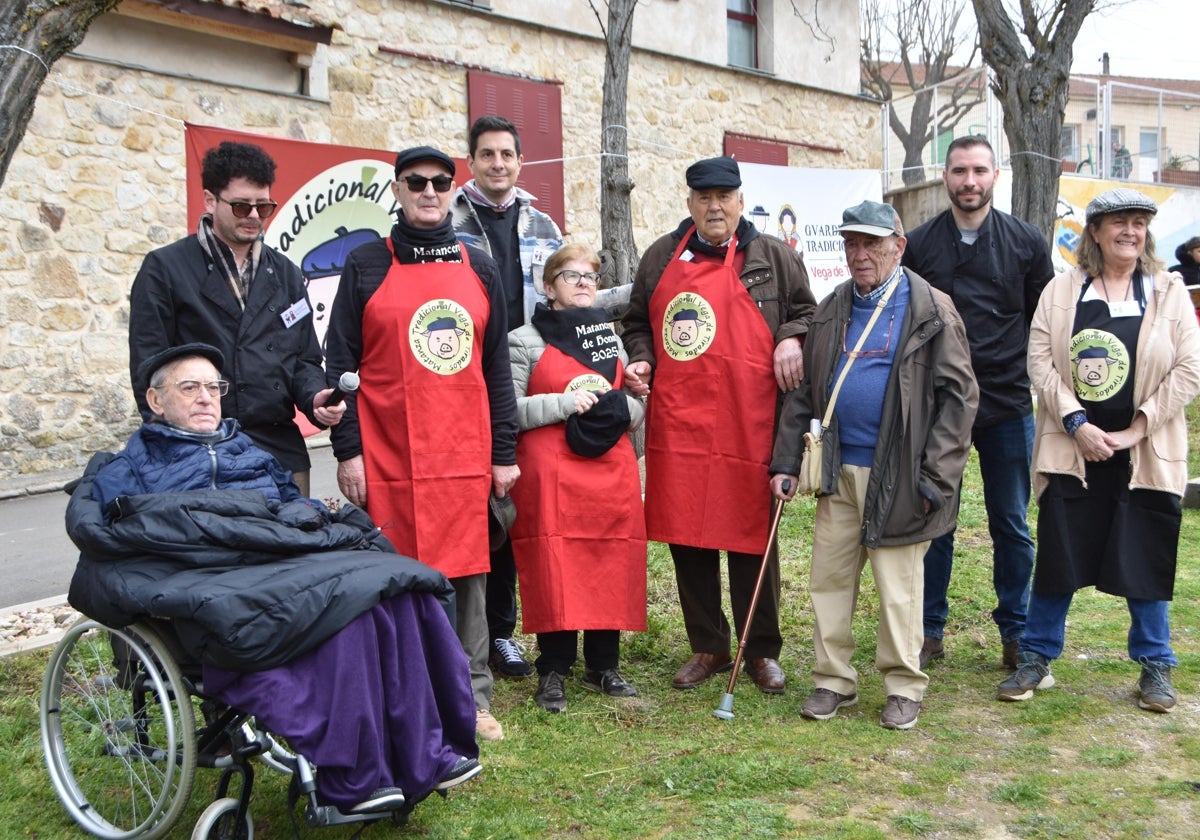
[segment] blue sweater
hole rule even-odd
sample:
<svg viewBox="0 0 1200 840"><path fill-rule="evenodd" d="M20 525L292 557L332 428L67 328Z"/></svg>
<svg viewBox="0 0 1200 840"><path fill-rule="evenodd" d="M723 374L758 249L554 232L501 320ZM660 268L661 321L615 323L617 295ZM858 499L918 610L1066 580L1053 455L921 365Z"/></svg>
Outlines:
<svg viewBox="0 0 1200 840"><path fill-rule="evenodd" d="M899 283L863 345L842 386L835 405L840 439L842 464L869 467L874 463L875 446L879 436L883 404L909 301L909 282L903 274L893 282ZM852 304L852 314L844 333L844 351L852 350L865 328L876 306L876 300L862 300L855 294ZM843 351L835 372L835 380L850 357Z"/></svg>

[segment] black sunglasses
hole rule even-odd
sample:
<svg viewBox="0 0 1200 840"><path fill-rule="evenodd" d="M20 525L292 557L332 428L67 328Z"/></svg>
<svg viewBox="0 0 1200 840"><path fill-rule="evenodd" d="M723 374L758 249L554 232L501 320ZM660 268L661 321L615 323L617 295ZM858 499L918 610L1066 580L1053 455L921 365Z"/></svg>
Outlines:
<svg viewBox="0 0 1200 840"><path fill-rule="evenodd" d="M414 193L420 193L424 192L427 184L432 183L435 191L439 193L444 193L450 190L454 182L451 176L443 174L438 175L431 178L415 174L410 174L402 178L405 182L409 190Z"/></svg>
<svg viewBox="0 0 1200 840"><path fill-rule="evenodd" d="M247 218L252 211L257 211L259 220L265 220L273 214L279 205L272 201L257 203L252 203L236 201L229 201L220 196L215 196L217 200L229 205L233 214L236 218Z"/></svg>

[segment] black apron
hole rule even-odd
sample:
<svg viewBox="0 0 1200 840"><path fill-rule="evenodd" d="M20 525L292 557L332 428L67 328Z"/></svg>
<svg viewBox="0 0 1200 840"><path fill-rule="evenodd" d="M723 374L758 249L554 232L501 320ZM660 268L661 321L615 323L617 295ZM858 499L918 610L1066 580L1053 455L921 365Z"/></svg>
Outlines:
<svg viewBox="0 0 1200 840"><path fill-rule="evenodd" d="M1085 469L1086 486L1073 476L1051 475L1039 503L1037 560L1033 589L1039 595L1068 594L1090 585L1112 595L1145 600L1168 600L1172 599L1181 515L1180 499L1167 492L1129 488L1131 464L1129 451L1123 449L1104 462L1087 462ZM1076 393L1091 423L1109 432L1127 429L1136 414L1133 396L1137 341L1146 304L1140 272L1134 274L1129 298L1125 301L1083 300L1092 280L1085 281L1076 309L1069 358Z"/></svg>

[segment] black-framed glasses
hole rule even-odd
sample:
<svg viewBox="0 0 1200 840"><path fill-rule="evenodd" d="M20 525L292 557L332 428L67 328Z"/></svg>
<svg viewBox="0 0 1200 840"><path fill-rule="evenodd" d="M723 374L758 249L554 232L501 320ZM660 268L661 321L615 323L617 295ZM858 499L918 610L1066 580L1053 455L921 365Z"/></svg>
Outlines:
<svg viewBox="0 0 1200 840"><path fill-rule="evenodd" d="M225 380L217 380L202 382L198 380L189 379L168 383L162 387L175 387L185 398L192 399L198 397L202 387L210 397L216 398L226 395L229 389L229 382Z"/></svg>
<svg viewBox="0 0 1200 840"><path fill-rule="evenodd" d="M277 202L270 201L255 203L236 201L230 201L218 195L216 199L229 205L234 216L238 218L247 218L252 211L256 211L260 220L265 220L272 216L278 206Z"/></svg>
<svg viewBox="0 0 1200 840"><path fill-rule="evenodd" d="M562 278L568 285L576 286L580 285L597 286L601 276L598 272L581 272L569 269L565 269L554 274L554 279Z"/></svg>
<svg viewBox="0 0 1200 840"><path fill-rule="evenodd" d="M432 183L434 190L438 193L444 193L450 190L454 182L452 176L441 174L431 177L427 177L415 174L411 174L402 177L410 192L417 193L423 193L427 185Z"/></svg>
<svg viewBox="0 0 1200 840"><path fill-rule="evenodd" d="M889 354L893 331L894 321L894 314L889 317L888 329L884 346L880 348L865 349L855 350L847 346L847 335L850 322L848 320L843 329L843 345L842 350L845 355L852 359L870 357L884 357Z"/></svg>

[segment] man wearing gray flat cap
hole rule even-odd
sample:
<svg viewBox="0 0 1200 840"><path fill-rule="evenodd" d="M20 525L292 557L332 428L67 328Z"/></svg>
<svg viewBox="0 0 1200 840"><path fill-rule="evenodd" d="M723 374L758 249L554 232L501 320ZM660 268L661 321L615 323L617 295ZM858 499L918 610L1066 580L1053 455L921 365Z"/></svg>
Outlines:
<svg viewBox="0 0 1200 840"><path fill-rule="evenodd" d="M880 602L875 664L883 677L887 699L879 722L887 729L910 729L916 724L928 679L919 667L922 633L923 559L930 540L953 528L958 511L958 487L967 458L978 398L964 326L949 297L900 264L906 243L898 213L889 205L867 200L844 211L840 230L851 276L818 305L804 347L805 380L784 399L770 467L772 492L785 502L793 496L805 447L804 434L819 424L822 460L812 551L810 591L814 617L814 691L802 707L803 717L826 721L858 701L857 672L851 664L855 646L851 625L863 567L869 559Z"/></svg>
<svg viewBox="0 0 1200 840"><path fill-rule="evenodd" d="M488 497L506 495L520 474L515 459L517 421L508 350L505 295L496 263L480 249L457 242L449 216L455 173L454 160L438 149L420 145L398 153L392 189L400 212L389 236L356 248L348 257L331 314L327 338L327 377L331 384L345 371L358 371L361 383L356 394L346 396L347 412L332 440L341 490L349 500L366 509L399 551L437 569L451 579L456 591L458 635L470 660L479 739L499 740L504 733L490 711L493 680L488 665L488 631L484 606L489 557Z"/></svg>
<svg viewBox="0 0 1200 840"><path fill-rule="evenodd" d="M673 677L672 687L689 690L731 667L731 631L721 604L720 550L727 551L730 598L737 638L742 637L767 540L771 502L764 481L779 396L799 386L804 373L801 346L815 304L802 258L779 239L761 235L742 214L744 207L738 163L727 156L694 162L686 171L688 219L651 245L639 263L622 337L632 362L626 368L626 384L635 394L650 394L647 429L645 511L648 536L670 545L685 626L693 655ZM750 625L745 651L747 672L764 693L781 693L787 681L778 661L782 643L778 620L780 581L776 546L771 545L763 591Z"/></svg>

